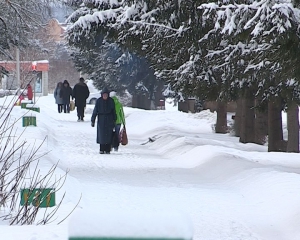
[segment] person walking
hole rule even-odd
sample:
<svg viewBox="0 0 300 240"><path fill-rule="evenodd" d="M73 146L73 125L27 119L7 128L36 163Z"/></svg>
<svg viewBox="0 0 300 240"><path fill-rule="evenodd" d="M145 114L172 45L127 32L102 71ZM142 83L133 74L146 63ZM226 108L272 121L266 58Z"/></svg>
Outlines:
<svg viewBox="0 0 300 240"><path fill-rule="evenodd" d="M54 92L54 95L55 101L58 106L58 113L61 113L62 111L63 105L62 90L63 85L62 82L58 82L56 88Z"/></svg>
<svg viewBox="0 0 300 240"><path fill-rule="evenodd" d="M62 91L63 103L63 107L64 113L70 113L70 99L72 96L72 88L70 86L68 81L66 80L64 80L63 85Z"/></svg>
<svg viewBox="0 0 300 240"><path fill-rule="evenodd" d="M116 92L112 91L111 93L110 91L110 96L114 101L116 113L117 118L115 124L115 130L112 142L112 146L114 150L114 151L118 151L119 146L120 142L119 136L120 132L120 130L122 123L125 127L125 117L124 113L123 106L119 100L116 96Z"/></svg>
<svg viewBox="0 0 300 240"><path fill-rule="evenodd" d="M83 121L84 121L84 109L86 106L86 100L89 96L90 92L88 87L84 81L84 78L80 77L79 82L74 86L72 94L72 99L76 98L75 99L75 105L77 109L78 122Z"/></svg>
<svg viewBox="0 0 300 240"><path fill-rule="evenodd" d="M32 102L33 96L33 91L30 83L28 83L27 86L27 94L28 100L31 100Z"/></svg>
<svg viewBox="0 0 300 240"><path fill-rule="evenodd" d="M101 93L101 97L97 99L93 112L91 119L91 126L94 127L96 118L97 116L97 143L100 144L100 154L110 154L113 134L114 126L115 128L115 123L117 118L116 114L114 101L113 99L109 97L109 92L107 88L104 88Z"/></svg>

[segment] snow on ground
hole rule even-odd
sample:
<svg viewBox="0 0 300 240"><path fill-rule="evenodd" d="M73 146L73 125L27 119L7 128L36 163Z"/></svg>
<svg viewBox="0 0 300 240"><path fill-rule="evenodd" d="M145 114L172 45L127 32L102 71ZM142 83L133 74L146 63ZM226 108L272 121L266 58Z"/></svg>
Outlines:
<svg viewBox="0 0 300 240"><path fill-rule="evenodd" d="M57 113L53 95L39 98L38 104L41 108L41 113L36 113L38 127L28 127L25 134L29 142L46 140L41 149L42 152L49 152L42 160L40 166L45 173L50 166L59 162L58 175L69 169L68 178L62 190L58 192L58 199L65 191L67 194L54 222L46 226L0 226L2 239L26 239L30 240L41 239L68 239L69 218L60 225L55 225L61 220L74 208L81 196L83 196L75 212L93 212L96 217L107 216L111 224L123 214L133 213L128 219L138 218L139 226L147 223L162 226L166 217L155 217L149 220L149 212L154 214L179 212L190 217L193 229L193 239L219 240L293 240L300 239L300 179L299 175L300 167L299 154L287 153L268 153L266 146L239 143L238 139L228 134L213 134L212 126L215 122L216 114L205 111L195 114L191 114L175 111L171 105L167 105L167 111L148 111L129 108L125 108L129 145L120 147L120 152L113 152L109 155L99 155L99 147L96 143L96 129L90 126L90 119L93 106L87 106L85 122L77 122L76 111L69 114ZM16 106L12 113L12 117L20 117L25 111ZM20 119L17 124L19 133L22 129ZM108 231L100 223L99 230ZM0 105L5 99L1 98ZM156 141L149 142L149 138Z"/></svg>

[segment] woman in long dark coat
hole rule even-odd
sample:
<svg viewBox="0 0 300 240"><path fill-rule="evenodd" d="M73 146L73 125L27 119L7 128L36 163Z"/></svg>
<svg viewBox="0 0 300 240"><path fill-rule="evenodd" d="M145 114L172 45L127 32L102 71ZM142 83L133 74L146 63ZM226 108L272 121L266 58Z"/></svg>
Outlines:
<svg viewBox="0 0 300 240"><path fill-rule="evenodd" d="M61 113L62 111L63 105L62 90L63 85L62 82L58 82L56 88L54 92L54 95L55 101L58 106L58 113Z"/></svg>
<svg viewBox="0 0 300 240"><path fill-rule="evenodd" d="M68 81L66 80L64 80L63 85L62 91L63 105L64 113L70 113L70 98L72 98L72 88L70 86Z"/></svg>
<svg viewBox="0 0 300 240"><path fill-rule="evenodd" d="M102 92L101 93L101 97L97 99L93 112L91 119L91 124L93 128L95 124L96 117L98 117L97 130L97 143L100 144L100 154L110 154L113 134L113 130L115 126L115 122L117 118L115 110L115 106L114 101L113 99L109 97L109 92L107 88L104 88Z"/></svg>

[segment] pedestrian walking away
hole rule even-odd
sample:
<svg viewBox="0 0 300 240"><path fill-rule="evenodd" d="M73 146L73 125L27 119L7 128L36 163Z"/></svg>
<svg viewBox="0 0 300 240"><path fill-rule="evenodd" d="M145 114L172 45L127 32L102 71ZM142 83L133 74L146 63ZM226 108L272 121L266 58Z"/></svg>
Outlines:
<svg viewBox="0 0 300 240"><path fill-rule="evenodd" d="M110 96L114 101L116 114L117 118L115 124L115 130L113 135L112 146L114 150L114 151L118 151L119 146L120 142L119 136L122 123L123 124L125 128L125 117L124 113L123 106L119 100L116 96L116 92L112 91L111 93L110 91Z"/></svg>
<svg viewBox="0 0 300 240"><path fill-rule="evenodd" d="M63 103L63 107L64 113L70 113L70 99L72 96L72 88L70 86L68 81L66 80L64 80L63 85L62 91Z"/></svg>
<svg viewBox="0 0 300 240"><path fill-rule="evenodd" d="M107 88L104 88L101 93L101 97L97 99L93 112L91 119L91 126L94 127L95 125L96 117L97 119L97 143L100 144L100 154L110 154L113 134L113 131L115 127L115 123L117 119L114 101L110 96L109 98L109 92Z"/></svg>
<svg viewBox="0 0 300 240"><path fill-rule="evenodd" d="M63 85L62 82L58 82L55 90L54 93L55 102L58 106L58 113L61 113L62 111L63 105L62 90Z"/></svg>
<svg viewBox="0 0 300 240"><path fill-rule="evenodd" d="M84 121L84 109L86 106L86 100L89 96L90 92L88 87L84 81L84 78L80 77L79 81L80 82L76 84L73 89L72 98L73 100L75 97L75 105L77 110L78 122L83 121Z"/></svg>

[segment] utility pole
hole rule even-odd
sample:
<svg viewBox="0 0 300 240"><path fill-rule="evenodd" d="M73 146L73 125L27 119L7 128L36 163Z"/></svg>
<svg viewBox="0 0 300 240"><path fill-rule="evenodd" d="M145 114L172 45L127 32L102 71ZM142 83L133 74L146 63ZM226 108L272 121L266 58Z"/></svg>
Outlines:
<svg viewBox="0 0 300 240"><path fill-rule="evenodd" d="M20 77L20 52L18 46L16 49L16 68L17 86L19 90L21 86Z"/></svg>
<svg viewBox="0 0 300 240"><path fill-rule="evenodd" d="M37 71L36 67L37 69L37 63L38 62L34 61L32 63L32 71L34 75L34 83L33 87L34 93L33 98L34 96L34 105L36 102L36 79L37 75L36 77L37 72L36 69Z"/></svg>

